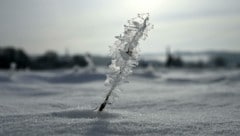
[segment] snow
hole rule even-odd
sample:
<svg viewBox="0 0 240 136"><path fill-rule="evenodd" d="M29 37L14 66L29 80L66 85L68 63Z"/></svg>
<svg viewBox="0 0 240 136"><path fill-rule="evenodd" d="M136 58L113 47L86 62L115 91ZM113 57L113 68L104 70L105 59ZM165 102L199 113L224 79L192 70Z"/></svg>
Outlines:
<svg viewBox="0 0 240 136"><path fill-rule="evenodd" d="M110 105L107 106L104 112L100 113L95 110L102 101L106 93L104 85L105 75L105 70L98 70L94 73L87 73L82 70L75 73L71 70L41 71L18 71L9 76L9 71L0 71L0 136L11 135L32 135L30 136L39 135L71 135L104 136L109 135L113 136L126 135L146 136L163 135L180 135L184 136L191 135L208 135L215 136L224 135L236 136L240 134L240 70L234 69L201 69L197 70L187 69L161 69L149 72L140 69L136 69L134 74L129 78L130 83L121 85L123 92L119 93L119 98Z"/></svg>

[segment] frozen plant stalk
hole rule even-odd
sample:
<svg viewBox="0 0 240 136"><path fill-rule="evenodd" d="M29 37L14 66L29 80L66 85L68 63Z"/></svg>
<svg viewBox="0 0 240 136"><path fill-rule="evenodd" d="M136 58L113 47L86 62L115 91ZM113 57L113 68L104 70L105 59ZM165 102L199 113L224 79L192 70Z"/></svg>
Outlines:
<svg viewBox="0 0 240 136"><path fill-rule="evenodd" d="M127 25L124 25L124 31L123 35L118 36L114 37L118 40L113 44L115 45L110 46L110 55L112 59L108 69L110 69L106 79L105 84L109 89L107 94L103 102L98 109L99 112L103 111L106 105L109 104L109 99L112 94L113 94L114 89L115 91L119 90L118 86L123 83L128 81L127 80L128 75L132 73L132 69L138 65L139 51L137 44L138 45L140 39L141 39L145 40L147 36L147 32L154 27L148 22L149 20L149 14L137 14L139 15L135 18L129 20Z"/></svg>

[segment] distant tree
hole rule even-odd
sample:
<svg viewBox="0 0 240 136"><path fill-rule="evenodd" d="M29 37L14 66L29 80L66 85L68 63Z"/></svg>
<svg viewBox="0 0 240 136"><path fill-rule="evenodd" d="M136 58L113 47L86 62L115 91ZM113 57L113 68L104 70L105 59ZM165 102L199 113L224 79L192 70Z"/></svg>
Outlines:
<svg viewBox="0 0 240 136"><path fill-rule="evenodd" d="M16 52L15 54L15 49L12 47L8 47L6 48L2 48L0 54L0 63L1 61L0 66L1 68L8 69L10 65L11 62L15 62L15 58L16 58L15 56Z"/></svg>
<svg viewBox="0 0 240 136"><path fill-rule="evenodd" d="M182 67L183 66L183 62L181 58L182 57L176 57L175 59L174 57L173 66L178 67Z"/></svg>
<svg viewBox="0 0 240 136"><path fill-rule="evenodd" d="M199 60L198 62L197 60L196 67L201 68L203 68L205 65L203 61L201 60Z"/></svg>
<svg viewBox="0 0 240 136"><path fill-rule="evenodd" d="M173 60L173 56L172 56L170 47L167 47L166 52L166 57L167 57L166 61L165 66L168 67L172 66Z"/></svg>
<svg viewBox="0 0 240 136"><path fill-rule="evenodd" d="M58 59L58 54L56 52L52 51L48 51L43 55L42 59L45 61L49 61L54 62L55 60L55 63Z"/></svg>
<svg viewBox="0 0 240 136"><path fill-rule="evenodd" d="M34 61L33 66L34 69L51 69L58 68L59 66L59 58L57 53L53 51L47 51L44 55L37 57L38 58Z"/></svg>
<svg viewBox="0 0 240 136"><path fill-rule="evenodd" d="M0 68L8 69L11 63L14 62L17 64L17 68L25 68L29 66L30 64L30 59L28 55L21 49L16 49L12 47L8 47L4 48L0 48Z"/></svg>
<svg viewBox="0 0 240 136"><path fill-rule="evenodd" d="M166 67L182 67L183 66L183 62L180 56L177 56L177 57L173 55L172 55L170 46L169 45L166 49L166 59L167 57L165 64Z"/></svg>
<svg viewBox="0 0 240 136"><path fill-rule="evenodd" d="M168 55L167 58L165 65L167 67L173 66L172 65L173 61L173 57L170 55Z"/></svg>
<svg viewBox="0 0 240 136"><path fill-rule="evenodd" d="M235 66L238 68L240 68L240 63L239 63Z"/></svg>
<svg viewBox="0 0 240 136"><path fill-rule="evenodd" d="M19 49L20 50L17 50L16 54L16 58L17 68L25 68L29 67L30 63L30 58L29 57L23 50Z"/></svg>
<svg viewBox="0 0 240 136"><path fill-rule="evenodd" d="M73 61L74 65L77 65L82 67L86 67L88 65L86 60L85 60L84 56L80 55L74 55L73 57Z"/></svg>
<svg viewBox="0 0 240 136"><path fill-rule="evenodd" d="M221 56L217 56L213 58L212 57L212 62L214 66L219 67L223 67L227 65L227 64L226 60L222 57Z"/></svg>
<svg viewBox="0 0 240 136"><path fill-rule="evenodd" d="M185 65L188 67L193 68L202 68L206 67L206 64L201 60L199 60L195 62L189 62Z"/></svg>
<svg viewBox="0 0 240 136"><path fill-rule="evenodd" d="M172 56L174 55L168 54L167 57L167 61L166 59L165 66L168 67L182 67L183 66L183 62L180 56L176 57Z"/></svg>
<svg viewBox="0 0 240 136"><path fill-rule="evenodd" d="M148 62L144 60L140 60L139 63L139 67L146 68L147 68L149 64L148 63Z"/></svg>

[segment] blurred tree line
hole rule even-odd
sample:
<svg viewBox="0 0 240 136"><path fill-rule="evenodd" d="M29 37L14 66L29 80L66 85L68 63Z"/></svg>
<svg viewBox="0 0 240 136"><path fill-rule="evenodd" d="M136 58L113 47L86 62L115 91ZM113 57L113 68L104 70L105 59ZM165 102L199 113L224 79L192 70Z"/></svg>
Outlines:
<svg viewBox="0 0 240 136"><path fill-rule="evenodd" d="M41 55L36 56L28 55L24 50L11 47L0 47L0 69L9 69L11 64L15 63L17 69L31 69L36 70L53 69L68 68L72 68L76 66L79 67L85 67L89 64L86 60L86 55L82 55L78 54L70 56L71 55L60 55L53 51L48 51ZM213 52L209 52L211 55L209 61L205 62L200 60L195 62L185 62L181 57L181 55L175 55L168 50L167 50L165 62L161 62L152 60L144 61L146 60L139 60L139 68L146 68L150 65L156 68L161 67L171 67L180 68L184 67L193 68L226 67L240 67L240 53L233 53L219 52L215 53ZM93 63L98 66L106 66L110 64L111 60L109 57L97 56L91 56Z"/></svg>
<svg viewBox="0 0 240 136"><path fill-rule="evenodd" d="M203 52L203 53L208 55L209 59L207 62L203 62L205 61L199 59L198 61L191 62L187 62L182 59L180 54L178 53L177 55L172 53L171 52L170 47L167 47L166 52L166 60L164 64L167 67L177 67L198 68L209 68L230 67L240 67L240 53L236 52L226 52L214 51L216 52L211 51L207 52ZM186 52L185 55L187 54ZM191 57L190 55L189 57Z"/></svg>
<svg viewBox="0 0 240 136"><path fill-rule="evenodd" d="M87 66L87 63L84 57L84 55L62 56L58 55L56 52L52 51L48 51L45 53L41 55L37 56L29 56L26 52L21 49L17 49L13 47L0 47L0 69L9 69L11 63L16 63L16 68L19 69L33 69L37 70L48 69L67 68L75 66L83 67Z"/></svg>

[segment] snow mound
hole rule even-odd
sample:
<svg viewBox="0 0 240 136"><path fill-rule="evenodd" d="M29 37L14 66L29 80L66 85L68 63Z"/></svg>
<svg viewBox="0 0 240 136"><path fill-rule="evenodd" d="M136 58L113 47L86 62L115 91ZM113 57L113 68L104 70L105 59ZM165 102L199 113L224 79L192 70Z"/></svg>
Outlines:
<svg viewBox="0 0 240 136"><path fill-rule="evenodd" d="M12 81L8 78L6 77L0 77L0 82L9 82Z"/></svg>
<svg viewBox="0 0 240 136"><path fill-rule="evenodd" d="M160 78L158 76L153 73L155 72L144 72L142 73L134 73L133 76L141 77L142 78L146 78L153 79Z"/></svg>
<svg viewBox="0 0 240 136"><path fill-rule="evenodd" d="M162 76L161 76L164 82L168 83L183 84L206 84L221 83L225 83L229 82L230 83L239 82L240 80L240 74L238 70L228 70L230 71L224 70L220 70L212 71L210 70L194 71L187 70L183 69L185 70L174 71L166 73L162 73Z"/></svg>
<svg viewBox="0 0 240 136"><path fill-rule="evenodd" d="M240 73L235 73L237 74L234 74L228 77L227 82L231 83L232 82L239 82L240 80Z"/></svg>
<svg viewBox="0 0 240 136"><path fill-rule="evenodd" d="M0 75L0 83L3 82L11 82L11 81L10 77L8 77L4 75Z"/></svg>
<svg viewBox="0 0 240 136"><path fill-rule="evenodd" d="M88 119L99 118L105 118L103 119L110 118L115 118L119 116L118 114L114 113L103 112L99 112L92 110L70 110L66 111L56 112L51 113L52 116L66 118L84 118Z"/></svg>
<svg viewBox="0 0 240 136"><path fill-rule="evenodd" d="M57 76L53 78L49 79L49 82L54 83L79 83L88 82L100 80L103 80L107 77L103 74L95 73L83 73L77 74L71 73L73 74L68 74Z"/></svg>
<svg viewBox="0 0 240 136"><path fill-rule="evenodd" d="M102 80L103 80L107 77L103 74L99 73L62 73L58 72L60 73L40 75L32 74L22 75L17 78L20 80L22 80L32 82L39 82L56 83L82 83L95 81Z"/></svg>
<svg viewBox="0 0 240 136"><path fill-rule="evenodd" d="M215 83L223 81L227 78L223 76L224 77L215 77L211 78L213 77L199 78L183 78L185 77L179 78L180 77L172 78L167 78L164 80L168 83L186 83L188 84L193 83L197 84L198 83L207 84L211 83Z"/></svg>

